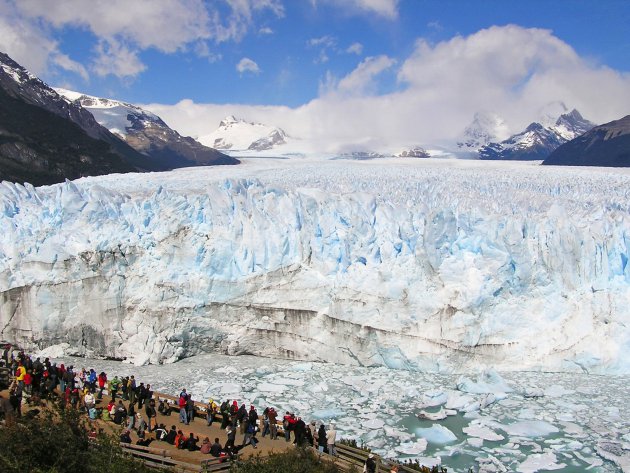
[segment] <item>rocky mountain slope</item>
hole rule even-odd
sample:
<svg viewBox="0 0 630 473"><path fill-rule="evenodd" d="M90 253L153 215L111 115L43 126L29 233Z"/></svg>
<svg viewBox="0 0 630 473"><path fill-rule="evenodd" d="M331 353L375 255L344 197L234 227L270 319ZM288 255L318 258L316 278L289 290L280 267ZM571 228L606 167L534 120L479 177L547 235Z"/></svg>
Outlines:
<svg viewBox="0 0 630 473"><path fill-rule="evenodd" d="M630 114L622 119L598 126L559 147L544 160L543 164L550 165L591 166L630 167Z"/></svg>
<svg viewBox="0 0 630 473"><path fill-rule="evenodd" d="M235 118L234 116L229 116L220 122L219 128L210 134L198 137L198 141L207 146L222 150L236 150L263 151L275 148L286 143L288 138L286 134L282 129L258 123L248 122L244 120Z"/></svg>
<svg viewBox="0 0 630 473"><path fill-rule="evenodd" d="M552 126L545 126L536 122L530 124L523 132L516 134L501 142L493 142L481 147L478 152L481 160L543 160L561 145L593 128L595 125L582 117L580 113L575 109L569 113L561 115Z"/></svg>
<svg viewBox="0 0 630 473"><path fill-rule="evenodd" d="M63 99L52 89L5 54L0 53L0 180L26 181L36 185L49 184L88 175L97 175L115 172L127 172L139 170L159 170L148 157L136 151L100 125L88 111Z"/></svg>
<svg viewBox="0 0 630 473"><path fill-rule="evenodd" d="M214 149L203 145L190 137L184 137L170 127L158 116L135 105L105 98L99 98L63 89L54 89L69 101L90 111L98 123L122 138L137 151L150 157L154 163L169 169L189 166L204 165L237 164L239 161Z"/></svg>

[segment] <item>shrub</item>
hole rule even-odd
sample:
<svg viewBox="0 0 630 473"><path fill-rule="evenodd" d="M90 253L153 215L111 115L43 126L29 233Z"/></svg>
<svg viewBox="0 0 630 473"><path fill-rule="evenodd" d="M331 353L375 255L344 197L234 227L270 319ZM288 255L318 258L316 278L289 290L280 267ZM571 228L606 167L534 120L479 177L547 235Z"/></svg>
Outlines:
<svg viewBox="0 0 630 473"><path fill-rule="evenodd" d="M236 462L230 471L233 473L335 473L340 473L344 471L331 461L324 458L320 458L312 449L298 447L279 453L272 452L266 458L260 455Z"/></svg>
<svg viewBox="0 0 630 473"><path fill-rule="evenodd" d="M56 473L98 473L102 472L115 473L148 473L153 471L140 462L123 455L117 438L112 435L100 434L96 442L88 442L89 425L77 412L71 409L66 411L57 411L45 410L37 416L26 416L11 425L0 426L0 470L4 473L45 472Z"/></svg>

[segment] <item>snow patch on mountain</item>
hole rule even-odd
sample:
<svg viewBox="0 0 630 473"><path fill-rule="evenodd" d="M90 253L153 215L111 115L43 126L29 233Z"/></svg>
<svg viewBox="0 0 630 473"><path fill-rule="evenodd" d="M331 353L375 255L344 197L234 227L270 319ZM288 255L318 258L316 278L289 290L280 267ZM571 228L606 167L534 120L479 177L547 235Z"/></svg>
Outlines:
<svg viewBox="0 0 630 473"><path fill-rule="evenodd" d="M516 134L501 142L493 142L479 148L479 158L490 160L494 159L505 160L544 160L556 149L563 144L592 129L595 125L582 117L578 111L574 109L570 112L563 114L555 120L554 125L546 126L537 122L530 124L523 132Z"/></svg>
<svg viewBox="0 0 630 473"><path fill-rule="evenodd" d="M111 99L96 97L60 88L53 89L70 102L75 103L89 110L95 118L100 124L119 136L124 139L128 136L130 129L141 125L144 129L153 126L167 127L167 125L156 115L135 105Z"/></svg>
<svg viewBox="0 0 630 473"><path fill-rule="evenodd" d="M281 129L260 123L248 122L242 119L238 119L233 116L229 116L220 122L218 129L207 135L199 136L198 141L207 146L222 150L231 150L235 151L240 150L263 151L275 148L287 142L287 134Z"/></svg>

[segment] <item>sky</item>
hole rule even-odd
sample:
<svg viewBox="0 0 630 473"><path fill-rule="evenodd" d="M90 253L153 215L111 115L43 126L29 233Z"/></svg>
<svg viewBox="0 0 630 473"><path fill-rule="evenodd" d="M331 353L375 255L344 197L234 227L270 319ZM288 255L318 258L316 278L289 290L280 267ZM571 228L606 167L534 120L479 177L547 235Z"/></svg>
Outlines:
<svg viewBox="0 0 630 473"><path fill-rule="evenodd" d="M576 108L587 118L599 124L630 115L630 1L622 0L108 0L0 0L0 48L50 85L147 106L181 133L195 137L212 132L226 115L282 127L290 135L327 150L350 150L433 144L458 138L477 113L491 113L504 119L506 132L517 132L549 111Z"/></svg>

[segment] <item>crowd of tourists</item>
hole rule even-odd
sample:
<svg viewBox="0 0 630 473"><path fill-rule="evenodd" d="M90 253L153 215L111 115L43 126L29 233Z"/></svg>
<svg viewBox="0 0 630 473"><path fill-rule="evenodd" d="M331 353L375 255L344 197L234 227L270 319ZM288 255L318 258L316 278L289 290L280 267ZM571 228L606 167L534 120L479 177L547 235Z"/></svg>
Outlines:
<svg viewBox="0 0 630 473"><path fill-rule="evenodd" d="M42 361L39 357L33 358L20 351L5 346L2 353L2 363L9 367L15 378L9 390L9 399L0 398L0 417L22 416L21 407L24 402L36 402L42 399L57 400L62 408L71 408L84 412L90 420L99 419L122 426L124 430L120 437L121 442L131 443L131 432L135 432L137 439L136 444L147 446L154 441L163 441L182 449L197 451L217 457L232 456L247 445L257 449L259 432L262 437L268 436L273 440L282 438L287 442L302 446L308 445L335 456L337 435L334 423L327 425L313 421L307 424L301 417L287 411L282 417L273 406L266 407L260 416L254 405L249 407L233 399L226 399L220 405L212 399L198 407L190 394L183 388L175 403L156 396L148 383L138 382L134 375L109 378L106 372L97 373L94 369L77 369L73 366L58 365L46 358ZM169 417L173 411L179 412L179 423L188 426L202 411L202 418L208 426L220 421L220 428L226 432L223 446L217 437L212 441L207 437L202 440L192 432L184 433L183 429L172 425L169 430L164 423L158 423L158 414ZM107 405L102 399L105 393L109 398ZM241 435L241 442L237 444L237 434Z"/></svg>

